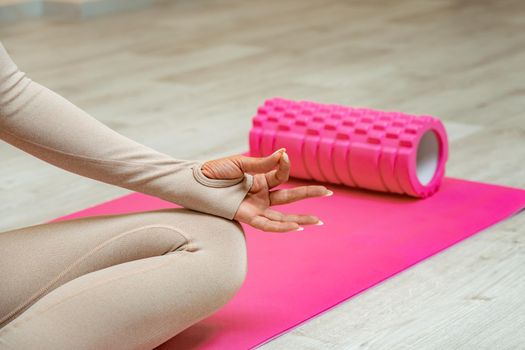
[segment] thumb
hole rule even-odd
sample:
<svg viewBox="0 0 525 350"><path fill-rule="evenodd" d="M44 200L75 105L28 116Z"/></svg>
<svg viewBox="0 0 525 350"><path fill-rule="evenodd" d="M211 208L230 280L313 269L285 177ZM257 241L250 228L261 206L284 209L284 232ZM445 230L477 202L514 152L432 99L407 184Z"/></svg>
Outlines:
<svg viewBox="0 0 525 350"><path fill-rule="evenodd" d="M265 173L270 171L277 166L282 155L285 152L286 148L281 148L270 155L266 157L259 157L261 158L254 157L250 157L244 156L238 159L239 163L239 166L243 172L252 173Z"/></svg>

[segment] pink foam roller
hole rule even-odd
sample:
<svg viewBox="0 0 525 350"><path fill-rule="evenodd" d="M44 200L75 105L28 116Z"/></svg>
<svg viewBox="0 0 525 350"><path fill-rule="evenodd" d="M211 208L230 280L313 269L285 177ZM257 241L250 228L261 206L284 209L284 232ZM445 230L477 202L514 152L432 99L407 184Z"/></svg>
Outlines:
<svg viewBox="0 0 525 350"><path fill-rule="evenodd" d="M448 158L448 142L445 128L439 119L429 116L418 116L402 113L318 103L307 101L294 101L281 98L274 98L266 101L253 118L253 126L250 132L250 155L259 157L268 155L280 148L285 147L292 163L291 176L299 178L339 184L373 190L403 194L423 198L431 195L437 191L445 174L445 164Z"/></svg>

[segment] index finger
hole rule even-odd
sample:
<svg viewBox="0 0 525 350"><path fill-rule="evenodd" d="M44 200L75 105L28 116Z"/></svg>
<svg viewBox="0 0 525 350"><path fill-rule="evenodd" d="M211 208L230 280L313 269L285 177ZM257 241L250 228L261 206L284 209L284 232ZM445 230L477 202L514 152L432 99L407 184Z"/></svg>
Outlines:
<svg viewBox="0 0 525 350"><path fill-rule="evenodd" d="M272 188L277 186L288 181L290 172L291 164L288 156L286 152L283 152L281 157L279 161L277 169L271 171L265 174L265 175L269 188Z"/></svg>

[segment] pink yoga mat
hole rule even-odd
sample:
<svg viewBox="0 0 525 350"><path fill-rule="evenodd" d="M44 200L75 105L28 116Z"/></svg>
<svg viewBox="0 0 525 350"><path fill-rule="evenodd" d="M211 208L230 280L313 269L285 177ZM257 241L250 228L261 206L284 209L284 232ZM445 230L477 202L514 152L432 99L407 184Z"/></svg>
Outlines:
<svg viewBox="0 0 525 350"><path fill-rule="evenodd" d="M184 331L160 347L162 349L250 349L265 342L422 260L508 217L525 207L525 190L516 189L449 178L445 178L439 190L434 195L423 200L409 197L355 189L336 185L328 185L334 192L334 196L306 200L280 207L283 211L315 213L325 222L325 226L308 226L302 232L279 233L262 232L245 225L248 249L248 273L246 281L236 296L218 312ZM138 193L134 193L55 220L55 221L86 216L124 213L175 207L172 203ZM309 182L293 180L281 187L301 185Z"/></svg>

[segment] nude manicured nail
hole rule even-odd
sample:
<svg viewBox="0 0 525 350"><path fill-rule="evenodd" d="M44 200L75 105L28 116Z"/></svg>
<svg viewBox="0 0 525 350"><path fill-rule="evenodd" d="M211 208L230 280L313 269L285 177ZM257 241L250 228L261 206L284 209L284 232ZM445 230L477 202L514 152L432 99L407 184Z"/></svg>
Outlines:
<svg viewBox="0 0 525 350"><path fill-rule="evenodd" d="M303 227L299 227L299 228L294 231L302 231L305 229Z"/></svg>
<svg viewBox="0 0 525 350"><path fill-rule="evenodd" d="M314 225L322 226L320 225L324 225L324 222L320 220Z"/></svg>
<svg viewBox="0 0 525 350"><path fill-rule="evenodd" d="M283 158L285 162L289 162L289 158L287 154L287 153L284 152L282 155Z"/></svg>
<svg viewBox="0 0 525 350"><path fill-rule="evenodd" d="M279 149L272 154L273 155L275 155L280 152L284 152L287 150L285 148L281 148Z"/></svg>
<svg viewBox="0 0 525 350"><path fill-rule="evenodd" d="M323 196L332 196L333 195L333 191L328 190L328 193L325 195Z"/></svg>

